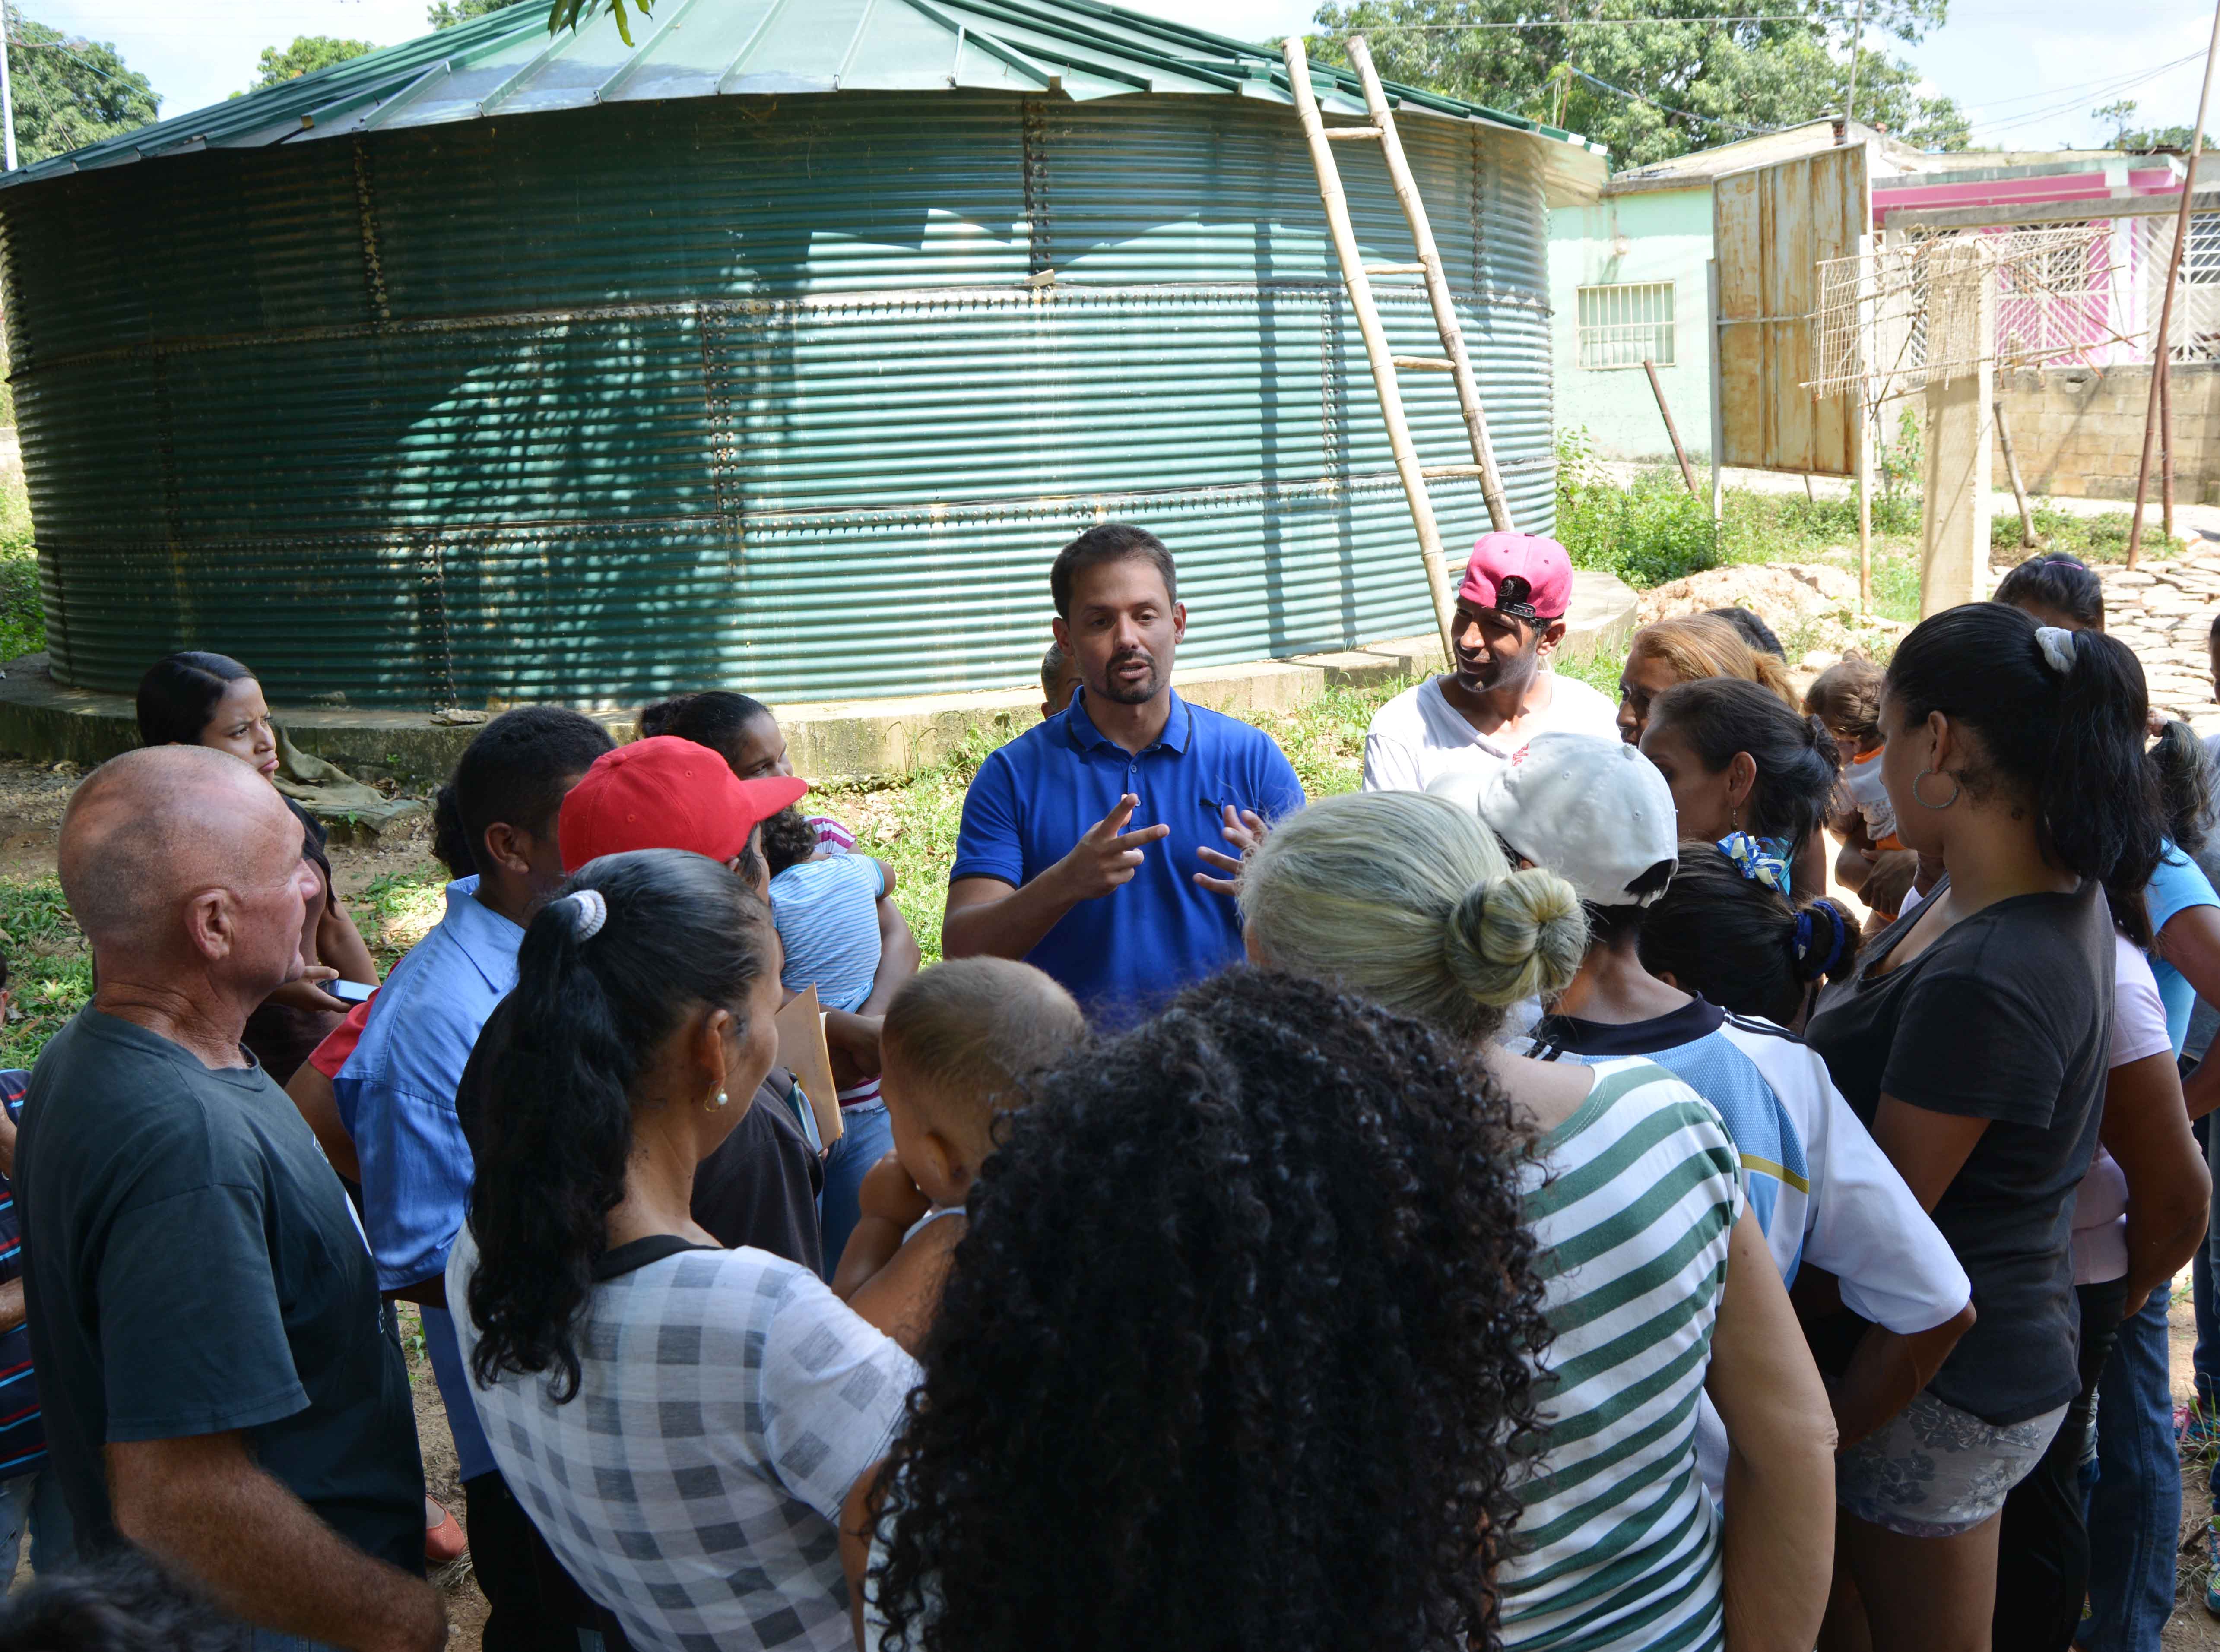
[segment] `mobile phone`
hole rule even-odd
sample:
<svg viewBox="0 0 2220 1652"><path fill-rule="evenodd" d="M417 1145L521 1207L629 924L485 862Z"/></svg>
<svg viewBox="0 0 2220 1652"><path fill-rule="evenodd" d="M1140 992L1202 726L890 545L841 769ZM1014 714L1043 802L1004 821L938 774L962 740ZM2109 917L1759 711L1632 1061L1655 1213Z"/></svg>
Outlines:
<svg viewBox="0 0 2220 1652"><path fill-rule="evenodd" d="M376 986L340 979L334 979L322 983L322 990L334 997L351 1003L360 1003L368 1001L377 990Z"/></svg>

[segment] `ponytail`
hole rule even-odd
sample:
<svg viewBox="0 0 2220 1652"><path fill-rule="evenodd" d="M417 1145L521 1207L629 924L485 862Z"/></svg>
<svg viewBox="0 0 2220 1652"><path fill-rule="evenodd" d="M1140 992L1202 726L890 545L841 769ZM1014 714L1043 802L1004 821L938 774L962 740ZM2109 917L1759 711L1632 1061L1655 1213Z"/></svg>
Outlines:
<svg viewBox="0 0 2220 1652"><path fill-rule="evenodd" d="M1810 901L1800 907L1742 871L1714 843L1689 840L1681 844L1679 870L1662 898L1646 910L1637 954L1643 968L1729 1010L1792 1025L1801 1010L1809 988L1823 979L1846 979L1855 969L1861 942L1860 926L1843 907L1830 900Z"/></svg>
<svg viewBox="0 0 2220 1652"><path fill-rule="evenodd" d="M2168 718L2149 754L2157 778L2167 837L2183 853L2193 855L2204 847L2212 826L2212 769L2203 745L2186 722Z"/></svg>
<svg viewBox="0 0 2220 1652"><path fill-rule="evenodd" d="M1889 666L1886 692L1898 702L1901 726L1911 728L1938 710L1978 733L1980 750L1959 775L1974 796L2000 791L2033 810L2042 851L2060 869L2123 891L2140 891L2157 865L2165 826L2157 769L2145 751L2148 698L2142 667L2131 651L2100 632L2042 627L2018 608L1991 602L1950 608L1922 622L1902 640Z"/></svg>
<svg viewBox="0 0 2220 1652"><path fill-rule="evenodd" d="M761 902L724 867L683 851L655 849L592 861L532 920L521 949L509 1040L485 1096L469 1219L480 1262L468 1286L468 1311L481 1336L471 1359L474 1380L487 1387L502 1374L546 1374L557 1404L575 1396L581 1372L575 1341L596 1264L607 1248L607 1215L622 1200L633 1136L633 1086L672 1032L701 1004L743 1013L751 985L769 964L770 919Z"/></svg>

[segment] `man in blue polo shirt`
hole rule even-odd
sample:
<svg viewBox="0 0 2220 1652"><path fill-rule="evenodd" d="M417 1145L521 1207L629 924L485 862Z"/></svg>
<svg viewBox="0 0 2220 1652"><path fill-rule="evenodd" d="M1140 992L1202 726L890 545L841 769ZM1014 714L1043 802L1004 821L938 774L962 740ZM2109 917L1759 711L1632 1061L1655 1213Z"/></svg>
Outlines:
<svg viewBox="0 0 2220 1652"><path fill-rule="evenodd" d="M1175 653L1187 623L1170 553L1152 533L1125 524L1102 524L1062 549L1050 574L1057 641L1077 667L1082 686L1069 707L990 755L968 791L944 920L944 955L1007 957L1036 965L1066 987L1100 1025L1121 1025L1145 1016L1184 987L1242 957L1244 951L1230 878L1239 863L1219 845L1243 851L1273 820L1303 807L1305 796L1289 763L1269 738L1252 726L1185 701L1169 687Z"/></svg>

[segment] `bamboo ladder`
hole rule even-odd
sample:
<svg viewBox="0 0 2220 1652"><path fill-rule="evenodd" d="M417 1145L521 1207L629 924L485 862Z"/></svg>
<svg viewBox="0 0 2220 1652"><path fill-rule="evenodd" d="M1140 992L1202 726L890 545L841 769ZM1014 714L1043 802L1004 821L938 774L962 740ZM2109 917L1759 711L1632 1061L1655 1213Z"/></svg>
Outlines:
<svg viewBox="0 0 2220 1652"><path fill-rule="evenodd" d="M1302 38L1292 34L1283 46L1291 94L1306 134L1344 284L1363 339L1393 452L1415 529L1446 660L1454 662L1455 604L1427 484L1430 480L1478 477L1494 528L1507 532L1513 527L1465 344L1437 247L1365 39L1350 38L1347 52L1360 79L1369 117L1363 125L1326 127L1317 103ZM1417 263L1366 265L1362 259L1331 146L1333 141L1377 141L1415 243ZM1450 372L1454 380L1475 462L1428 467L1420 464L1404 411L1399 371ZM1370 286L1373 276L1422 276L1444 352L1439 358L1394 355L1391 352Z"/></svg>

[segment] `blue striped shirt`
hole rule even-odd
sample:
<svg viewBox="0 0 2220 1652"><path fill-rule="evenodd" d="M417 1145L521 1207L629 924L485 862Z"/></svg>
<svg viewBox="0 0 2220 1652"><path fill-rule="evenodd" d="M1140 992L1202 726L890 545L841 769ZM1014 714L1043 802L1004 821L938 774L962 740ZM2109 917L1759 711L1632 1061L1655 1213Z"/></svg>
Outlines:
<svg viewBox="0 0 2220 1652"><path fill-rule="evenodd" d="M781 982L795 993L814 983L822 1008L854 1012L868 999L881 959L876 901L884 892L883 873L876 859L851 853L813 858L788 867L771 879L770 888L773 918L785 952Z"/></svg>
<svg viewBox="0 0 2220 1652"><path fill-rule="evenodd" d="M42 1468L47 1454L27 1324L20 1323L0 1335L0 1481L19 1478ZM19 1215L10 1182L0 1176L0 1284L19 1280L23 1270ZM18 1123L30 1075L27 1069L0 1069L0 1100L11 1120Z"/></svg>

